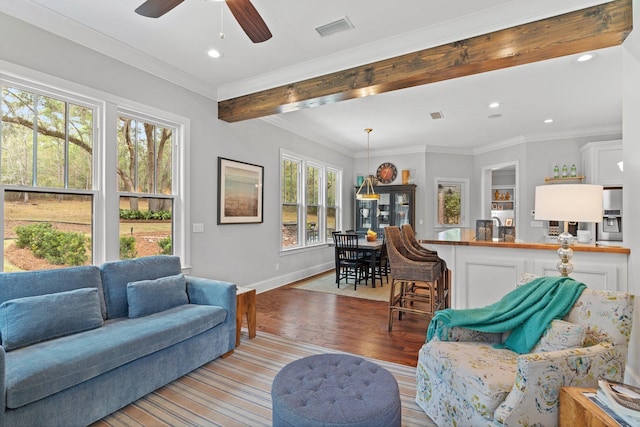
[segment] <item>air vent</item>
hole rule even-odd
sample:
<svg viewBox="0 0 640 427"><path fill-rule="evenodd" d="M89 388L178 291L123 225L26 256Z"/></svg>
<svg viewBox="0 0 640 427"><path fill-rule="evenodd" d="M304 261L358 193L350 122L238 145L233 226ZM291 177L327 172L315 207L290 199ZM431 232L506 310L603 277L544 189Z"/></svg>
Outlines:
<svg viewBox="0 0 640 427"><path fill-rule="evenodd" d="M431 118L434 120L440 119L444 118L444 116L442 112L434 112L430 113Z"/></svg>
<svg viewBox="0 0 640 427"><path fill-rule="evenodd" d="M316 31L323 37L334 34L338 32L348 30L354 28L353 24L351 22L347 16L344 17L331 23L329 23L316 28Z"/></svg>

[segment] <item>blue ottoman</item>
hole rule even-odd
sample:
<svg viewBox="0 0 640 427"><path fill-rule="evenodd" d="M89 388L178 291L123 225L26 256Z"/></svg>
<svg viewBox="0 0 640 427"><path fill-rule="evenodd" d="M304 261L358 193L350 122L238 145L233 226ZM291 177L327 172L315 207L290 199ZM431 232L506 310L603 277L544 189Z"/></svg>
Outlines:
<svg viewBox="0 0 640 427"><path fill-rule="evenodd" d="M362 427L388 427L401 426L401 408L398 385L391 373L376 364L356 356L339 354L323 354L306 357L288 364L275 376L272 386L273 427L355 426Z"/></svg>

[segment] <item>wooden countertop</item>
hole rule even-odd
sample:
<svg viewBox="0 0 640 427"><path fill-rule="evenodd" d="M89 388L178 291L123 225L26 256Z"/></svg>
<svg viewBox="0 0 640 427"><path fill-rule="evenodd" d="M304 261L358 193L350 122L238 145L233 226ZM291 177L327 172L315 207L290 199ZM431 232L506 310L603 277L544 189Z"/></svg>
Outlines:
<svg viewBox="0 0 640 427"><path fill-rule="evenodd" d="M433 239L428 239L420 240L420 243L427 244L452 245L469 246L510 248L543 250L553 250L559 248L559 244L524 242L479 241L475 240L475 230L467 228L454 228L440 233ZM609 253L630 254L630 249L619 246L597 246L593 244L583 244L575 243L570 246L573 251L578 252L596 252Z"/></svg>

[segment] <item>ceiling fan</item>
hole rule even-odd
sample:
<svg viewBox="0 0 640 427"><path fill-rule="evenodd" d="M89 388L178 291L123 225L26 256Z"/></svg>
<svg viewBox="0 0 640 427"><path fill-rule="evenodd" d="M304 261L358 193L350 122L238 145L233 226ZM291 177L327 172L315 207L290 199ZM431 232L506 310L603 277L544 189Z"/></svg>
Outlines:
<svg viewBox="0 0 640 427"><path fill-rule="evenodd" d="M243 30L254 43L264 42L273 36L261 16L252 4L250 0L225 0L225 1L231 12ZM147 17L156 18L160 17L174 8L185 0L148 0L135 10L137 14Z"/></svg>

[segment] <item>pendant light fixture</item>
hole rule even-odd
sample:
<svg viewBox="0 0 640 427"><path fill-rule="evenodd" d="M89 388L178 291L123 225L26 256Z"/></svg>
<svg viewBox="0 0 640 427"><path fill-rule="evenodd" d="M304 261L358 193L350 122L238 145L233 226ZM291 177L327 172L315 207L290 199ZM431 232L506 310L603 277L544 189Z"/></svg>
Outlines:
<svg viewBox="0 0 640 427"><path fill-rule="evenodd" d="M377 180L375 176L370 174L365 178L357 191L356 195L356 199L361 200L380 200L380 195L375 193L374 188L375 184ZM367 134L367 171L371 170L370 169L370 134L372 130L371 128L365 128L364 130Z"/></svg>

